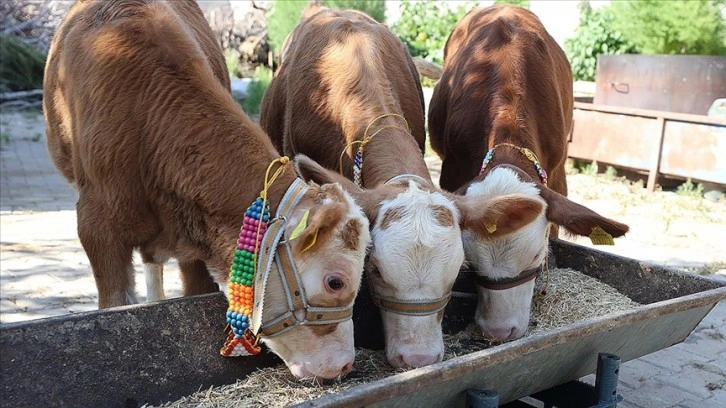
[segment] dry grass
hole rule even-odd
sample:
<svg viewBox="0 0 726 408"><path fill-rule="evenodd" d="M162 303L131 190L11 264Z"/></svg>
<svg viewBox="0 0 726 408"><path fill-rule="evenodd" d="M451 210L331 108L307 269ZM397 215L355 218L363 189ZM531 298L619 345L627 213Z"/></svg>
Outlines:
<svg viewBox="0 0 726 408"><path fill-rule="evenodd" d="M283 407L348 389L357 385L381 379L404 370L396 370L387 363L384 352L359 349L356 354L355 370L344 379L323 384L295 379L284 365L259 370L245 379L224 387L214 387L164 405L165 408L189 407L208 408L237 407ZM630 309L639 305L600 281L570 269L554 269L549 272L549 279L538 279L528 336L591 318L605 315L612 312ZM444 335L444 342L446 347L444 359L448 359L483 349L494 345L475 332L473 323L466 330L453 335ZM545 285L547 293L542 294Z"/></svg>

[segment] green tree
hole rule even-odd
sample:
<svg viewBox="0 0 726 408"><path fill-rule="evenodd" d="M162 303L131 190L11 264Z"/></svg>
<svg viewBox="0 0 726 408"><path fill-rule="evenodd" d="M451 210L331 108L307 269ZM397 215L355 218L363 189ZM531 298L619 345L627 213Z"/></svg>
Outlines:
<svg viewBox="0 0 726 408"><path fill-rule="evenodd" d="M269 42L273 51L278 51L285 38L294 28L298 24L302 11L310 1L306 0L292 0L288 1L277 1L273 2L267 16L267 26ZM321 3L329 8L351 9L355 9L366 13L379 22L385 22L385 0L325 0Z"/></svg>
<svg viewBox="0 0 726 408"><path fill-rule="evenodd" d="M683 0L677 1L641 0L639 1L619 1L611 3L610 9L615 17L613 27L621 32L644 54L681 54L726 55L726 21L721 12L726 4L725 0Z"/></svg>
<svg viewBox="0 0 726 408"><path fill-rule="evenodd" d="M448 37L456 24L474 5L469 3L453 8L446 2L427 0L429 1L412 2L405 0L401 2L401 16L391 28L408 48L412 56L419 56L439 64L443 63L443 49Z"/></svg>
<svg viewBox="0 0 726 408"><path fill-rule="evenodd" d="M603 7L594 11L587 2L581 2L579 24L573 37L565 40L564 48L573 70L573 76L575 80L594 81L596 70L597 56L602 55L613 55L631 53L637 53L636 47L621 33L613 28L615 17L609 7Z"/></svg>
<svg viewBox="0 0 726 408"><path fill-rule="evenodd" d="M510 4L518 6L524 8L529 9L530 4L530 0L495 0L493 4Z"/></svg>

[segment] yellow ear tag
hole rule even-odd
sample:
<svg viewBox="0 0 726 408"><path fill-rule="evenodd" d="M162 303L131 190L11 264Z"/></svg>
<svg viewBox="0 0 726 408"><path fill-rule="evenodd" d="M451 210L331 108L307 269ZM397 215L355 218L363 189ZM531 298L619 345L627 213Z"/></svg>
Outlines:
<svg viewBox="0 0 726 408"><path fill-rule="evenodd" d="M489 224L485 224L485 229L486 227L487 232L491 234L495 232L497 228L496 222Z"/></svg>
<svg viewBox="0 0 726 408"><path fill-rule="evenodd" d="M299 236L304 231L307 226L307 222L310 211L311 210L306 210L302 217L301 221L299 223L295 228L292 233L289 239L293 240Z"/></svg>
<svg viewBox="0 0 726 408"><path fill-rule="evenodd" d="M592 231L589 236L589 237L594 245L614 245L614 241L612 236L608 233L598 226L592 227Z"/></svg>

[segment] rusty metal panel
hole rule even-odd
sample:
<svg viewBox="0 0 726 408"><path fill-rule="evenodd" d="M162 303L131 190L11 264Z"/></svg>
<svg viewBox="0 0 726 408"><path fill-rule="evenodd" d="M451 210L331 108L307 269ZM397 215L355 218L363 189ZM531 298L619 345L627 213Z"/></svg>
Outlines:
<svg viewBox="0 0 726 408"><path fill-rule="evenodd" d="M609 55L599 57L597 62L595 104L599 104L705 115L714 100L726 97L726 56L658 55Z"/></svg>
<svg viewBox="0 0 726 408"><path fill-rule="evenodd" d="M575 103L573 131L568 149L568 156L576 159L593 160L631 169L648 171L650 175L648 183L649 190L654 188L658 175L662 175L726 185L726 120L698 115L580 103Z"/></svg>
<svg viewBox="0 0 726 408"><path fill-rule="evenodd" d="M689 123L667 120L665 124L665 130L660 169L661 173L726 185L726 125L722 126Z"/></svg>
<svg viewBox="0 0 726 408"><path fill-rule="evenodd" d="M640 170L648 170L651 162L651 152L658 148L659 129L657 119L587 110L575 109L573 118L574 122L572 136L568 149L568 156L574 158L593 160L604 163L609 163Z"/></svg>

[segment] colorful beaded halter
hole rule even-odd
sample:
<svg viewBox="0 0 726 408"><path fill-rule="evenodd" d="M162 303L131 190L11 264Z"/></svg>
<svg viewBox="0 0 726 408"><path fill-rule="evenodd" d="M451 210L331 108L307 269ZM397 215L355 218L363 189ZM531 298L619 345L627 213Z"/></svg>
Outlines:
<svg viewBox="0 0 726 408"><path fill-rule="evenodd" d="M235 250L229 280L229 306L226 316L230 331L220 352L224 357L255 355L261 352L259 341L260 337L274 337L300 324L333 324L352 318L352 304L345 307L311 307L307 303L302 283L293 258L293 252L288 241L295 239L294 233L288 240L284 239L285 227L293 209L300 201L309 187L302 179L296 178L288 188L278 206L275 218L270 217L269 203L267 199L267 191L289 161L286 156L272 162L268 168L263 189L259 196L246 212ZM273 260L280 276L283 288L287 296L287 311L263 323L262 318L266 289L272 268ZM268 178L270 170L277 163L282 164L272 176ZM295 230L305 228L308 212ZM303 311L302 318L298 318L295 311Z"/></svg>
<svg viewBox="0 0 726 408"><path fill-rule="evenodd" d="M406 120L402 115L392 113L390 114L383 114L373 119L367 126L364 132L364 137L360 140L356 140L350 143L344 148L339 160L340 173L344 175L343 168L343 157L348 149L354 145L359 144L358 148L354 156L353 163L353 180L357 186L362 187L363 154L365 146L369 143L371 139L383 130L389 128L398 128L410 132L410 129ZM368 135L368 132L371 126L377 121L386 117L398 117L403 120L406 125L406 129L403 129L397 126L391 125L386 125L381 127L372 134Z"/></svg>
<svg viewBox="0 0 726 408"><path fill-rule="evenodd" d="M491 148L485 155L479 175L482 175L485 171L489 163L492 159L496 148L502 146L507 146L516 149L522 153L527 159L533 163L536 170L541 180L543 185L547 186L547 180L548 180L546 171L542 168L535 154L531 150L508 143L500 143Z"/></svg>

